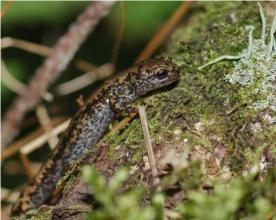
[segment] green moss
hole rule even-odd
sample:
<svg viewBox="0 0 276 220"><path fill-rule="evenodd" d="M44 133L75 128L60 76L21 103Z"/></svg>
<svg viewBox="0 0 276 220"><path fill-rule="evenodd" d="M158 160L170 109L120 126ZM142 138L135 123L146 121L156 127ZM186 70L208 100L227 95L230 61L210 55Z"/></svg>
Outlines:
<svg viewBox="0 0 276 220"><path fill-rule="evenodd" d="M244 150L244 156L247 161L252 165L253 165L257 162L255 161L258 161L261 156L262 152L265 149L263 148L265 147L261 146L257 149L257 151L254 150L249 147Z"/></svg>
<svg viewBox="0 0 276 220"><path fill-rule="evenodd" d="M27 215L26 219L35 220L50 220L51 218L51 207L46 207L48 208L42 211L32 213L28 214L28 217Z"/></svg>

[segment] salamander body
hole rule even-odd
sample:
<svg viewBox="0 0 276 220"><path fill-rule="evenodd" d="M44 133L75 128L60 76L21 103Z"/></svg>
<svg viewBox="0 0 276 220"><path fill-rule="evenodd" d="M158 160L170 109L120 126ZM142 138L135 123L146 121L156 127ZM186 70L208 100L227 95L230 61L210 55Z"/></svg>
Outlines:
<svg viewBox="0 0 276 220"><path fill-rule="evenodd" d="M52 193L55 189L57 182L65 173L69 169L73 162L78 160L83 156L84 152L92 148L104 135L116 115L128 114L134 110L129 104L134 100L146 94L151 91L171 84L179 79L179 67L168 58L161 57L161 58L152 59L135 65L124 71L114 78L108 81L89 98L86 103L76 114L73 118L67 130L49 157L49 159L43 164L35 178L26 186L17 202L13 205L11 215L13 216L20 215L31 209L35 209L46 203L50 198Z"/></svg>

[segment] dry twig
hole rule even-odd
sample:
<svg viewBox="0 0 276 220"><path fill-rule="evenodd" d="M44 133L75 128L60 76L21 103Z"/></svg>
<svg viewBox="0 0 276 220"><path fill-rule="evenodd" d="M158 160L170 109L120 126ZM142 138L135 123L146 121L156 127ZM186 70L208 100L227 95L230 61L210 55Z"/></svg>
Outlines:
<svg viewBox="0 0 276 220"><path fill-rule="evenodd" d="M1 63L1 79L2 83L3 83L12 91L19 95L25 92L26 88L26 85L17 80L7 69L5 64L2 60Z"/></svg>
<svg viewBox="0 0 276 220"><path fill-rule="evenodd" d="M114 47L112 52L112 56L111 59L114 65L115 67L116 65L119 53L120 48L122 41L125 28L125 11L124 2L122 1L120 1L120 24L119 29L116 36Z"/></svg>
<svg viewBox="0 0 276 220"><path fill-rule="evenodd" d="M7 189L5 188L1 188L1 202L3 201L12 203L16 201L20 193L19 191Z"/></svg>
<svg viewBox="0 0 276 220"><path fill-rule="evenodd" d="M22 146L20 152L27 155L28 154L38 148L42 145L47 142L48 138L48 134L44 133L44 134ZM52 135L57 135L66 130L69 125L70 121L70 119L67 120L56 127L52 129L51 134Z"/></svg>
<svg viewBox="0 0 276 220"><path fill-rule="evenodd" d="M108 12L113 2L108 2L103 1L99 2L92 2L86 9L69 28L66 34L62 37L58 41L51 51L51 54L36 71L32 80L27 88L27 92L25 92L15 99L5 115L2 122L2 146L4 146L13 139L13 138L18 132L21 123L26 113L34 108L40 100L40 97L44 94L48 87L60 74L66 67L80 46L87 36L95 27L98 23Z"/></svg>
<svg viewBox="0 0 276 220"><path fill-rule="evenodd" d="M7 11L13 1L12 0L8 0L4 5L1 11L0 15L1 19Z"/></svg>
<svg viewBox="0 0 276 220"><path fill-rule="evenodd" d="M31 146L31 149L35 149L46 143L47 139L47 137L44 133L41 128L39 128L26 136L20 139L11 145L6 147L3 151L1 155L1 160L4 160L10 157L16 153L22 148L26 149L26 147ZM58 120L52 120L51 123L53 127L52 131L53 135L57 135L64 131L67 127L69 123L69 119L64 121L63 119L62 122L59 118Z"/></svg>
<svg viewBox="0 0 276 220"><path fill-rule="evenodd" d="M67 95L76 91L82 89L96 81L104 79L113 74L114 70L114 65L110 63L105 64L87 72L78 77L75 78L69 81L63 83L57 86L56 90L58 95Z"/></svg>
<svg viewBox="0 0 276 220"><path fill-rule="evenodd" d="M145 107L143 106L138 106L138 109L141 122L143 132L145 140L148 157L152 174L152 175L154 179L154 185L157 185L159 182L159 180L157 176L158 174L156 165L155 161L154 154L150 137L149 129L148 128L148 124L146 116Z"/></svg>
<svg viewBox="0 0 276 220"><path fill-rule="evenodd" d="M25 51L43 56L48 56L51 54L52 48L42 45L24 40L15 38L7 37L5 37L1 39L1 49L4 49L12 47L20 49ZM75 59L77 60L72 61L76 68L82 71L87 72L97 67L94 65L84 60L80 59Z"/></svg>
<svg viewBox="0 0 276 220"><path fill-rule="evenodd" d="M1 49L4 49L12 47L18 48L31 53L37 54L43 56L49 56L51 53L52 48L45 46L24 40L9 37L5 37L1 39Z"/></svg>
<svg viewBox="0 0 276 220"><path fill-rule="evenodd" d="M26 173L29 180L31 180L33 176L33 173L29 159L28 160L27 155L20 153L20 158L24 169Z"/></svg>
<svg viewBox="0 0 276 220"><path fill-rule="evenodd" d="M73 79L67 82L61 84L56 88L58 95L67 95L78 90L83 88L93 83L98 80L101 80L113 74L114 70L114 65L109 63L103 65L98 67L84 60L78 59L74 61L74 66L80 70L87 72L80 76ZM18 48L23 50L43 56L48 56L51 52L51 48L49 47L38 44L15 38L6 37L1 40L1 49L12 47ZM23 93L27 86L16 79L10 74L6 68L5 64L2 61L2 80L5 85L11 90L19 95ZM51 100L52 95L46 91L46 94L43 95L43 98L47 101Z"/></svg>
<svg viewBox="0 0 276 220"><path fill-rule="evenodd" d="M18 95L20 95L26 92L27 92L27 86L18 80L7 70L6 66L2 60L1 65L1 77L2 83L12 91ZM50 93L46 91L42 96L43 99L49 102L53 100L53 95Z"/></svg>
<svg viewBox="0 0 276 220"><path fill-rule="evenodd" d="M165 23L155 35L154 35L145 48L140 54L136 60L136 62L139 62L148 58L154 53L176 26L179 22L182 17L187 13L190 8L192 4L192 1L185 1L187 2L183 2L180 6L174 13Z"/></svg>
<svg viewBox="0 0 276 220"><path fill-rule="evenodd" d="M53 149L56 145L58 141L58 139L57 135L53 135L52 130L52 124L46 108L42 105L39 105L36 109L36 114L38 118L40 124L43 129L44 129L45 133L48 137L47 138L48 143L51 149Z"/></svg>

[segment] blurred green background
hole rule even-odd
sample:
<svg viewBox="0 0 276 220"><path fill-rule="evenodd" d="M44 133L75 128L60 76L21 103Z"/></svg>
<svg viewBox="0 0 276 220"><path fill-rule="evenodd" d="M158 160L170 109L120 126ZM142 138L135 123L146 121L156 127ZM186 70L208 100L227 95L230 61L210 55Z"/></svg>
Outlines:
<svg viewBox="0 0 276 220"><path fill-rule="evenodd" d="M2 37L12 37L33 42L51 47L63 33L65 33L68 27L84 9L91 2L71 1L64 2L60 1L49 2L43 1L32 2L25 1L23 2L13 1L1 20L2 22ZM125 2L125 30L118 58L117 71L119 71L132 63L151 37L182 2ZM108 16L100 22L96 29L88 38L79 50L75 57L84 59L96 65L100 65L110 61L116 35L119 28L120 14L120 6L117 1ZM14 48L7 48L2 51L2 58L6 65L10 73L23 83L27 83L31 79L35 69L41 64L44 58L38 55L33 54ZM69 66L59 79L49 90L56 97L52 103L42 102L47 106L51 116L64 115L70 116L76 111L77 107L75 100L81 94L86 95L90 93L97 84L93 85L69 95L60 97L56 96L53 88L62 82L76 77L83 73L72 66ZM2 165L2 187L11 188L15 187L26 181L26 176L23 171L17 155L5 161ZM1 98L2 116L13 99L16 95L1 83ZM31 161L46 160L49 151L49 148L45 147L31 154L30 157ZM38 124L34 113L30 113L26 118L33 118L35 122L21 133L21 137L39 125ZM8 2L3 0L2 7L6 3Z"/></svg>

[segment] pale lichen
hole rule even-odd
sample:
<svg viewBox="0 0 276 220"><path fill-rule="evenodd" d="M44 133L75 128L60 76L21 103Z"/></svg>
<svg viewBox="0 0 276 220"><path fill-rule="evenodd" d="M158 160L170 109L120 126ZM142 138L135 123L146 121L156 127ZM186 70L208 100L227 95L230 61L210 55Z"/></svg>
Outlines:
<svg viewBox="0 0 276 220"><path fill-rule="evenodd" d="M276 112L276 99L275 95L276 91L275 83L276 77L276 44L274 35L276 31L276 14L275 16L270 29L270 40L268 44L266 42L266 20L261 5L258 3L262 25L262 33L260 39L254 39L253 34L254 26L246 26L246 29L249 30L249 35L248 46L240 54L232 56L233 55L224 55L217 58L198 68L200 70L212 64L225 60L234 60L234 67L230 74L226 75L225 80L233 85L239 85L247 88L250 93L248 95L249 99L247 103L246 103L248 107L258 111L269 109Z"/></svg>

